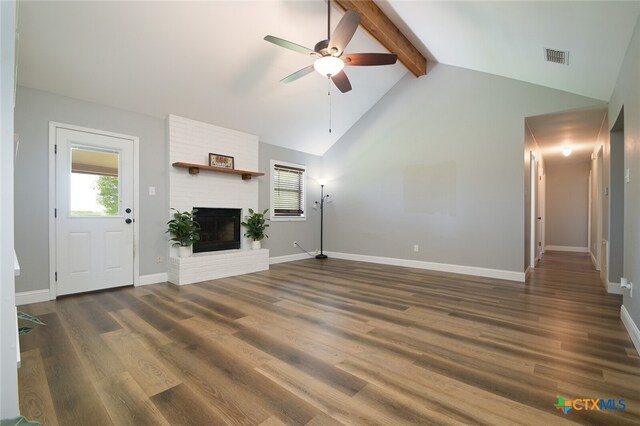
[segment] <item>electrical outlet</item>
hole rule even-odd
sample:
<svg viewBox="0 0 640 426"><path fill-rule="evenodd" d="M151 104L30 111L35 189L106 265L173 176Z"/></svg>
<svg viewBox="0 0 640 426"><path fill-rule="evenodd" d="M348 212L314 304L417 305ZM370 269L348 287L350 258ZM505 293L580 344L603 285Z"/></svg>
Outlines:
<svg viewBox="0 0 640 426"><path fill-rule="evenodd" d="M414 252L419 252L419 245L415 244L413 248Z"/></svg>
<svg viewBox="0 0 640 426"><path fill-rule="evenodd" d="M163 261L163 257L161 256L156 256L156 263L162 263Z"/></svg>
<svg viewBox="0 0 640 426"><path fill-rule="evenodd" d="M293 246L294 248L297 247L298 242L297 241L293 241Z"/></svg>

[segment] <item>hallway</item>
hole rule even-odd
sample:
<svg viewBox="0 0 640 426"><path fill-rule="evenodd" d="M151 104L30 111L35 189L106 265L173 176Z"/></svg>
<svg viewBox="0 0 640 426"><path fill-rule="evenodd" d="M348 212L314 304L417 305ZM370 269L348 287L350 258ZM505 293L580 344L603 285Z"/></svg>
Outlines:
<svg viewBox="0 0 640 426"><path fill-rule="evenodd" d="M638 413L637 400L629 400L630 395L637 395L640 388L640 359L620 319L621 296L607 293L588 254L571 252L547 251L540 262L527 278L525 292L531 295L538 295L553 303L544 307L545 315L539 319L563 334L558 352L566 363L584 365L583 372L569 371L560 366L552 374L558 381L558 395L566 399L587 398L615 399L626 396L626 412Z"/></svg>

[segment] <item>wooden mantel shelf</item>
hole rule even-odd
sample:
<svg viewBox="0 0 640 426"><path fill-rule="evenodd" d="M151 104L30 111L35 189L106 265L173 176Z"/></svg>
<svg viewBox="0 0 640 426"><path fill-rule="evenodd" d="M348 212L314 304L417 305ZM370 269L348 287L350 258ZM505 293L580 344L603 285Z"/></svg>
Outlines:
<svg viewBox="0 0 640 426"><path fill-rule="evenodd" d="M234 169L228 169L224 168L205 165L190 163L176 162L172 164L174 167L187 168L192 175L199 174L200 170L207 170L207 171L223 173L241 175L243 180L249 180L255 176L263 176L264 173L249 171Z"/></svg>

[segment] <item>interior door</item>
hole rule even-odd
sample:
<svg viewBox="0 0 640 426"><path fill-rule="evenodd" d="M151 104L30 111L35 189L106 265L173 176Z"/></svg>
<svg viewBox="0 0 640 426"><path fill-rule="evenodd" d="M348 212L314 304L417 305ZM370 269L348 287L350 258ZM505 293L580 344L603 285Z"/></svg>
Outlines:
<svg viewBox="0 0 640 426"><path fill-rule="evenodd" d="M133 228L133 144L131 140L88 132L56 127L56 257L57 295L91 291L133 284L134 267L133 258L134 239Z"/></svg>
<svg viewBox="0 0 640 426"><path fill-rule="evenodd" d="M544 195L543 197L544 187L542 167L540 166L540 162L537 162L536 175L537 179L536 192L537 203L536 204L536 257L538 261L542 261L543 251L543 217Z"/></svg>

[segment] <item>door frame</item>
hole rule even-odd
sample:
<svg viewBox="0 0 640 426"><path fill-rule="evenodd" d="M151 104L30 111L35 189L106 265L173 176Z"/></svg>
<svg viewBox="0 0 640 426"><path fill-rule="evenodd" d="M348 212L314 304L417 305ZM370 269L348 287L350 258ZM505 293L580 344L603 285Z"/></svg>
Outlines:
<svg viewBox="0 0 640 426"><path fill-rule="evenodd" d="M536 267L536 260L537 246L536 242L537 236L537 199L537 170L538 164L537 159L533 151L530 151L530 231L530 252L529 265L532 270Z"/></svg>
<svg viewBox="0 0 640 426"><path fill-rule="evenodd" d="M541 261L545 252L545 247L546 243L545 236L546 208L546 177L545 170L540 161L537 161L538 168L536 177L537 181L537 201L536 224L539 225L539 235L536 236L540 238L539 239L536 244L538 252L538 262Z"/></svg>
<svg viewBox="0 0 640 426"><path fill-rule="evenodd" d="M58 128L95 134L129 140L133 143L133 220L133 280L134 286L138 286L140 281L139 266L139 224L138 220L139 216L139 139L138 137L58 122L50 121L49 126L49 239L49 300L55 300L57 296L57 285L55 273L57 266L57 252L56 247L57 239L54 212L56 205L56 132Z"/></svg>
<svg viewBox="0 0 640 426"><path fill-rule="evenodd" d="M596 210L596 261L594 266L597 271L601 271L601 264L604 254L602 248L603 237L604 233L603 224L603 215L604 211L603 207L604 195L604 178L603 174L604 166L604 145L598 145L596 152L596 197L597 199Z"/></svg>

